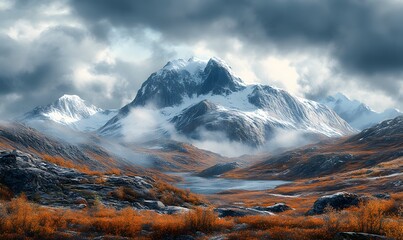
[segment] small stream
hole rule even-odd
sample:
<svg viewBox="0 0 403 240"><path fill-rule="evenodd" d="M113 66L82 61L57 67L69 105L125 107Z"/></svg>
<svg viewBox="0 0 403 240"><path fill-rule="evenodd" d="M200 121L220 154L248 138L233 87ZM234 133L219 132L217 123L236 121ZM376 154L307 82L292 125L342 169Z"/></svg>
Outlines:
<svg viewBox="0 0 403 240"><path fill-rule="evenodd" d="M284 184L289 183L288 181L274 180L245 180L239 179L217 178L204 178L192 175L193 173L188 172L184 173L175 173L171 172L167 174L183 177L183 181L174 185L183 189L188 189L192 192L202 194L212 194L228 190L261 190L272 189L280 185Z"/></svg>

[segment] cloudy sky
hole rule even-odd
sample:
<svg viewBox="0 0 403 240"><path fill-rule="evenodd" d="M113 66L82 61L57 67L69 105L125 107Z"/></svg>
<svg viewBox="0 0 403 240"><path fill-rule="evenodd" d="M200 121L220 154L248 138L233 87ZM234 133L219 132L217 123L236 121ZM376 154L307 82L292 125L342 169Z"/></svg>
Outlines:
<svg viewBox="0 0 403 240"><path fill-rule="evenodd" d="M327 95L342 92L351 98L363 101L378 111L388 107L403 108L403 1L397 0L370 1L362 0L254 0L166 0L162 1L102 0L0 0L0 118L14 117L36 106L49 103L64 94L76 94L102 108L118 108L132 100L141 84L153 72L159 69L170 59L196 57L204 59L216 56L226 61L245 82L258 82L283 88L297 95L315 100Z"/></svg>

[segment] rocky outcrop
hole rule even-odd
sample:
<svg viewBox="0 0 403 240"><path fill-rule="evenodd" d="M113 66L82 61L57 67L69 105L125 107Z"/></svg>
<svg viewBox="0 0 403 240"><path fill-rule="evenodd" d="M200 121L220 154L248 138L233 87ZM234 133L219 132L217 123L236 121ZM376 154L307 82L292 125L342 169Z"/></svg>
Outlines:
<svg viewBox="0 0 403 240"><path fill-rule="evenodd" d="M340 192L332 195L329 195L321 197L315 201L313 206L307 213L308 215L323 214L325 210L328 206L332 208L337 210L341 210L352 206L357 206L361 200L360 196L356 194L345 192Z"/></svg>
<svg viewBox="0 0 403 240"><path fill-rule="evenodd" d="M65 168L59 166L48 162L36 156L18 151L0 151L0 183L8 188L16 195L23 193L31 200L43 205L68 207L81 209L93 204L98 201L107 206L119 209L126 207L130 207L138 209L149 209L161 212L177 212L184 209L175 209L176 205L167 207L150 193L151 190L156 190L153 179L147 176L103 175L99 176L86 174L73 169Z"/></svg>

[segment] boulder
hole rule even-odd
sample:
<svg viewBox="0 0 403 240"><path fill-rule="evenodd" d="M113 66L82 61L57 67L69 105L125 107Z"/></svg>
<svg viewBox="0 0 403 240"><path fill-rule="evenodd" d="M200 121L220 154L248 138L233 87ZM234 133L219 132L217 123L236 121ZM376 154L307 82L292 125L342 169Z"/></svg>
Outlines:
<svg viewBox="0 0 403 240"><path fill-rule="evenodd" d="M266 211L258 210L251 208L231 207L227 207L223 208L217 208L213 210L218 213L218 217L239 217L251 215L269 215L273 213L271 213Z"/></svg>
<svg viewBox="0 0 403 240"><path fill-rule="evenodd" d="M360 201L360 196L356 194L345 192L339 192L332 195L323 196L319 198L315 201L313 206L307 213L308 215L323 214L325 210L326 207L329 206L337 210L339 210L358 205Z"/></svg>
<svg viewBox="0 0 403 240"><path fill-rule="evenodd" d="M267 211L275 213L278 213L283 212L288 210L292 210L293 209L284 203L277 203L271 206L266 207L262 207L258 206L253 208L260 211Z"/></svg>
<svg viewBox="0 0 403 240"><path fill-rule="evenodd" d="M164 210L167 214L174 214L185 213L189 211L189 209L187 208L176 206L166 206Z"/></svg>
<svg viewBox="0 0 403 240"><path fill-rule="evenodd" d="M149 208L153 210L161 210L165 208L165 206L161 201L149 200L144 200L143 205L144 205Z"/></svg>
<svg viewBox="0 0 403 240"><path fill-rule="evenodd" d="M377 194L373 194L372 196L379 199L383 199L387 200L391 198L390 194L386 193L375 193Z"/></svg>

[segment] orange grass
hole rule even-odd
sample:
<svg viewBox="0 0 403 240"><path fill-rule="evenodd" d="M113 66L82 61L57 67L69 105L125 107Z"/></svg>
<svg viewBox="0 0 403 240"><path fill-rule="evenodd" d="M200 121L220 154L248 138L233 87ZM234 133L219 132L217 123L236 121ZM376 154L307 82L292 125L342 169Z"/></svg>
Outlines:
<svg viewBox="0 0 403 240"><path fill-rule="evenodd" d="M332 239L337 232L351 231L356 232L365 232L379 234L398 240L403 240L402 206L397 205L394 200L374 200L350 209L342 211L327 210L325 214L317 216L292 216L286 215L264 216L250 216L234 218L218 218L212 208L196 208L187 213L175 215L163 215L150 211L139 211L129 208L118 210L105 207L99 203L90 208L83 210L71 210L56 208L41 207L27 201L26 197L24 195L7 202L0 202L0 239L75 239L92 238L98 236L120 236L132 239L163 239L183 235L193 234L198 231L211 235L225 235L230 239ZM236 224L242 224L246 226L243 230L237 231L232 230ZM77 235L72 235L70 231L74 231Z"/></svg>
<svg viewBox="0 0 403 240"><path fill-rule="evenodd" d="M98 176L103 174L102 172L98 171L91 170L88 166L84 165L75 164L74 162L66 160L63 158L59 156L52 156L47 154L43 154L41 155L44 160L62 167L75 169L76 170L83 173L90 175L98 175ZM114 173L118 171L114 170L113 170Z"/></svg>

